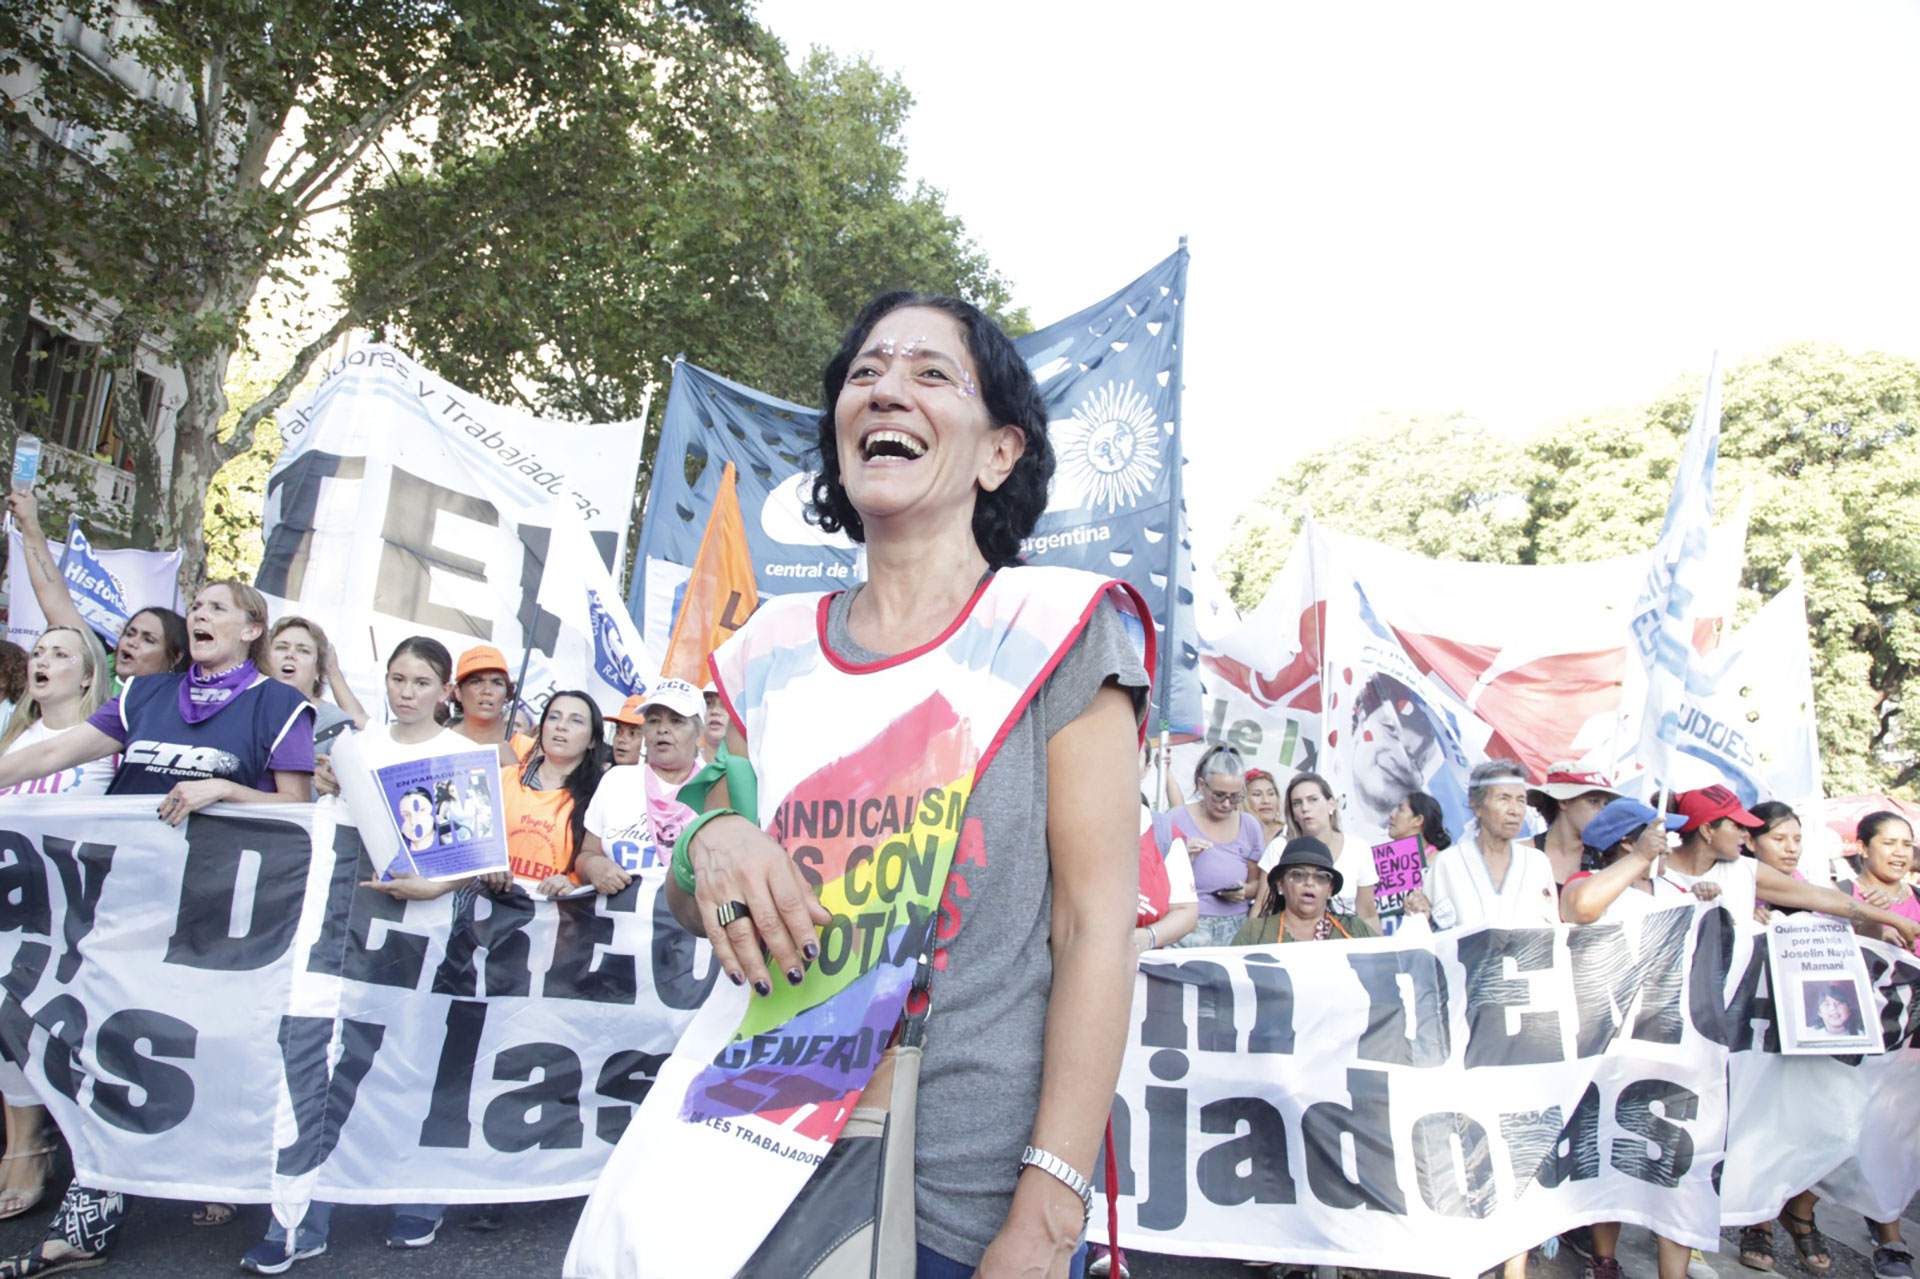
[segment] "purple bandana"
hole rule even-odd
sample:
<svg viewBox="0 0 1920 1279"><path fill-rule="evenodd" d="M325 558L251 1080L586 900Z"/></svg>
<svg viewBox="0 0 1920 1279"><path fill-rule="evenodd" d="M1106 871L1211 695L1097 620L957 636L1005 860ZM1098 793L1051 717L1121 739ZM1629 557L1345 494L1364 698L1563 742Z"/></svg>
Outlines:
<svg viewBox="0 0 1920 1279"><path fill-rule="evenodd" d="M195 724L205 721L222 709L239 693L252 685L258 677L258 672L251 660L244 660L236 667L218 676L205 676L197 664L189 668L188 677L178 685L178 713L188 724Z"/></svg>

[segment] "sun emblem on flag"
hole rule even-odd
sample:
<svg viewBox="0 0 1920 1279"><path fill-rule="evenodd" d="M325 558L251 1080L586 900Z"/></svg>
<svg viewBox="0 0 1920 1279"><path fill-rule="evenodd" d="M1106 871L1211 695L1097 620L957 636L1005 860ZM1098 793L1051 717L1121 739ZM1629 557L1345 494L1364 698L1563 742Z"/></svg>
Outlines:
<svg viewBox="0 0 1920 1279"><path fill-rule="evenodd" d="M1060 489L1051 505L1057 510L1070 493L1072 506L1103 505L1107 514L1136 504L1151 488L1160 466L1160 432L1152 402L1129 381L1123 385L1110 382L1088 395L1067 419L1055 422L1051 429L1057 458L1056 481Z"/></svg>

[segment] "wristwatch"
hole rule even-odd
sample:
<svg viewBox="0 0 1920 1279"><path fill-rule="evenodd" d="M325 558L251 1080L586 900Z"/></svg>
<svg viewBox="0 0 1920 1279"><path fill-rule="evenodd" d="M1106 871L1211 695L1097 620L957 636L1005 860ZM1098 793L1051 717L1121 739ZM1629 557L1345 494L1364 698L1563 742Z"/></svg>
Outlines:
<svg viewBox="0 0 1920 1279"><path fill-rule="evenodd" d="M1093 1188L1086 1178L1065 1161L1047 1151L1028 1145L1024 1150L1021 1160L1021 1167L1032 1166L1052 1176L1063 1183L1081 1199L1086 1217L1090 1220L1093 1200Z"/></svg>

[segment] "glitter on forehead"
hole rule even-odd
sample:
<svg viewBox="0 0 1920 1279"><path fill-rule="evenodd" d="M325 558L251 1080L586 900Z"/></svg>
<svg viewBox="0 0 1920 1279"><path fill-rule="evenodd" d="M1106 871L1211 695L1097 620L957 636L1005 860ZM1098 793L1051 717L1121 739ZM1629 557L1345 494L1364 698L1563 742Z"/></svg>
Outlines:
<svg viewBox="0 0 1920 1279"><path fill-rule="evenodd" d="M922 335L902 345L897 345L893 339L882 339L876 342L875 349L889 358L897 356L910 359L922 344L928 341L927 336Z"/></svg>
<svg viewBox="0 0 1920 1279"><path fill-rule="evenodd" d="M911 358L929 339L925 334L901 344L890 338L878 339L871 348L887 358ZM960 371L960 382L954 387L962 398L978 398L979 392L973 375L962 367Z"/></svg>

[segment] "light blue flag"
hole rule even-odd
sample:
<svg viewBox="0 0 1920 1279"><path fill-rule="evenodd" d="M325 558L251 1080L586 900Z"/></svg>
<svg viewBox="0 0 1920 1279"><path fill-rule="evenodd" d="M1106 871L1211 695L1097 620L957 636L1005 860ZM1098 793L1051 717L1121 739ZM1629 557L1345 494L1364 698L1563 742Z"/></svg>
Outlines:
<svg viewBox="0 0 1920 1279"><path fill-rule="evenodd" d="M1711 696L1711 682L1696 668L1693 635L1694 602L1706 591L1714 478L1721 422L1721 383L1717 354L1678 466L1664 525L1649 558L1649 567L1630 622L1636 650L1646 672L1647 692L1641 721L1640 762L1651 779L1663 784L1671 784L1683 710L1690 693Z"/></svg>

